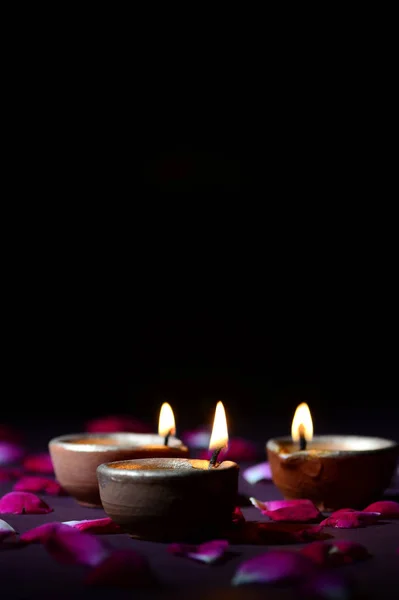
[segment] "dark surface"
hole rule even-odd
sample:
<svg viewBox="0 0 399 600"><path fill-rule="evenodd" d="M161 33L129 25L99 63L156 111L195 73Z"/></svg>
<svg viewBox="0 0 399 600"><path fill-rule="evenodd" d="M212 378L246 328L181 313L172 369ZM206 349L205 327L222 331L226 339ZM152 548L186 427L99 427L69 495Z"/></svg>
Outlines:
<svg viewBox="0 0 399 600"><path fill-rule="evenodd" d="M235 545L231 547L231 555L223 564L209 566L186 559L169 555L164 544L133 540L125 534L103 536L116 549L134 549L147 557L160 583L159 589L144 591L88 588L81 582L88 569L84 567L58 565L40 545L31 545L22 549L8 550L0 549L0 569L1 597L6 599L27 600L34 598L52 599L57 598L126 598L139 597L144 599L169 597L179 599L191 598L200 599L236 600L256 598L280 598L290 600L296 598L295 589L251 588L246 587L232 588L230 582L240 562L267 551L271 546ZM365 562L337 568L355 581L362 598L394 598L399 581L399 557L395 550L399 547L399 521L352 530L327 530L335 537L357 541L365 545L374 557ZM71 498L45 497L55 511L48 515L1 516L21 533L37 525L48 522L99 518L105 515L101 509L82 508ZM240 478L240 492L246 497L253 496L263 500L280 498L278 492L272 483L262 483L252 486ZM254 507L244 507L243 511L248 521L265 519ZM399 480L395 489L389 491L390 496L399 500ZM0 484L0 494L9 491L10 485ZM290 548L300 548L299 544Z"/></svg>

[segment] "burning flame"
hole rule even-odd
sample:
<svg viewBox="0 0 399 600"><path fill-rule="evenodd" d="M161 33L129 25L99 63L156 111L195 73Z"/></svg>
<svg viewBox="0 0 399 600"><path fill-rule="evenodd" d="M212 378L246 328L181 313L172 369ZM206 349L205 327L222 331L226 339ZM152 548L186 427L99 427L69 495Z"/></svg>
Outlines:
<svg viewBox="0 0 399 600"><path fill-rule="evenodd" d="M175 420L173 412L171 407L169 403L165 402L162 406L160 411L158 432L160 436L164 437L169 434L173 435L176 433Z"/></svg>
<svg viewBox="0 0 399 600"><path fill-rule="evenodd" d="M300 435L302 432L307 442L311 441L313 437L313 424L311 414L308 405L305 403L301 403L297 408L292 422L291 435L294 442L300 441Z"/></svg>
<svg viewBox="0 0 399 600"><path fill-rule="evenodd" d="M222 402L220 400L217 404L215 414L214 421L211 438L209 446L209 450L214 450L224 448L228 446L228 436L226 416L224 407Z"/></svg>

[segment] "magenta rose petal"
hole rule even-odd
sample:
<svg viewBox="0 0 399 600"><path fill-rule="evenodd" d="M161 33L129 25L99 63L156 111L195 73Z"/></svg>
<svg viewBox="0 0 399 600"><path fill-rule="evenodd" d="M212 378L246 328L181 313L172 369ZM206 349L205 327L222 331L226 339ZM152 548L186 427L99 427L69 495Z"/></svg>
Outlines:
<svg viewBox="0 0 399 600"><path fill-rule="evenodd" d="M211 434L209 428L205 427L200 427L196 429L191 431L186 431L182 433L182 439L185 444L190 448L195 449L203 449L208 448L210 440Z"/></svg>
<svg viewBox="0 0 399 600"><path fill-rule="evenodd" d="M256 446L251 441L240 438L230 438L228 444L228 448L222 451L219 458L223 460L240 461L247 461L256 460L259 454ZM212 456L212 451L204 450L200 453L199 458L207 460Z"/></svg>
<svg viewBox="0 0 399 600"><path fill-rule="evenodd" d="M51 458L49 453L38 453L40 454L29 455L24 459L23 466L26 471L31 472L47 474L53 474L54 470Z"/></svg>
<svg viewBox="0 0 399 600"><path fill-rule="evenodd" d="M386 518L394 519L399 518L399 503L394 501L381 501L370 504L367 508L365 508L363 512L376 512L381 514L381 517Z"/></svg>
<svg viewBox="0 0 399 600"><path fill-rule="evenodd" d="M46 514L52 512L53 510L46 502L34 494L29 492L25 492L13 491L3 496L0 500L0 514Z"/></svg>
<svg viewBox="0 0 399 600"><path fill-rule="evenodd" d="M251 503L265 515L274 521L278 521L290 523L305 523L320 520L321 514L315 505L309 500L304 499L292 500L284 500L278 501L262 502L254 498L250 498Z"/></svg>
<svg viewBox="0 0 399 600"><path fill-rule="evenodd" d="M7 539L14 538L16 537L16 532L14 528L5 521L0 519L0 544L3 540Z"/></svg>
<svg viewBox="0 0 399 600"><path fill-rule="evenodd" d="M311 559L320 566L337 566L347 564L351 564L355 562L367 559L371 556L366 548L361 544L347 540L333 540L335 541L315 542L311 543L301 549L300 553Z"/></svg>
<svg viewBox="0 0 399 600"><path fill-rule="evenodd" d="M263 462L256 465L252 466L248 468L243 471L243 476L246 481L251 484L255 484L261 481L268 481L272 479L270 466L268 462Z"/></svg>
<svg viewBox="0 0 399 600"><path fill-rule="evenodd" d="M229 546L228 540L215 540L213 541L207 542L197 546L184 544L172 544L168 546L168 552L178 556L182 556L201 562L208 564L213 564L221 559Z"/></svg>
<svg viewBox="0 0 399 600"><path fill-rule="evenodd" d="M114 552L107 557L92 570L89 573L85 581L87 585L107 586L127 588L146 587L154 585L155 579L145 558L132 550L120 550Z"/></svg>
<svg viewBox="0 0 399 600"><path fill-rule="evenodd" d="M86 424L86 431L93 433L107 433L124 432L147 433L151 433L152 431L151 427L141 421L126 415L111 415L103 417L96 418L89 420Z"/></svg>
<svg viewBox="0 0 399 600"><path fill-rule="evenodd" d="M378 521L381 515L376 512L354 511L347 512L340 510L333 513L321 522L321 525L325 527L333 527L342 529L359 528L374 524Z"/></svg>
<svg viewBox="0 0 399 600"><path fill-rule="evenodd" d="M311 577L303 581L297 590L299 598L306 600L349 600L356 597L353 584L340 574L335 571L325 570L317 572Z"/></svg>
<svg viewBox="0 0 399 600"><path fill-rule="evenodd" d="M117 524L110 518L106 516L106 518L95 519L89 520L71 521L63 522L63 524L74 528L80 531L84 531L89 532L93 534L104 534L121 533L121 527Z"/></svg>
<svg viewBox="0 0 399 600"><path fill-rule="evenodd" d="M12 442L4 441L0 441L0 465L7 465L15 463L21 461L25 453L24 448L18 444Z"/></svg>
<svg viewBox="0 0 399 600"><path fill-rule="evenodd" d="M265 584L286 584L299 583L314 573L317 568L313 561L303 555L294 552L281 550L282 551L272 551L253 558L241 564L235 574L232 580L232 585L236 586L244 584L264 583Z"/></svg>
<svg viewBox="0 0 399 600"><path fill-rule="evenodd" d="M24 533L21 537L21 542L30 543L41 543L52 557L58 562L62 564L80 564L92 566L96 566L108 556L110 552L109 548L96 537L87 533L83 533L74 528L59 522L47 523Z"/></svg>
<svg viewBox="0 0 399 600"><path fill-rule="evenodd" d="M0 467L0 482L9 481L11 481L17 479L23 475L23 470L17 467Z"/></svg>
<svg viewBox="0 0 399 600"><path fill-rule="evenodd" d="M55 496L66 495L66 493L58 482L54 480L45 477L37 476L31 476L27 475L22 477L14 484L13 489L15 491L40 492Z"/></svg>

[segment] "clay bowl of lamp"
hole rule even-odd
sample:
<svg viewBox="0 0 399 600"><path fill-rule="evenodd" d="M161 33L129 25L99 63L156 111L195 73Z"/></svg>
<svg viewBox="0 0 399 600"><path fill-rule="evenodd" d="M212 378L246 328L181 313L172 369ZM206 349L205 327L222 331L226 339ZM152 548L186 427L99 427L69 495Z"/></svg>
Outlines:
<svg viewBox="0 0 399 600"><path fill-rule="evenodd" d="M321 510L326 511L349 507L360 509L381 498L384 491L389 487L395 472L399 454L399 446L397 442L385 438L353 435L329 435L313 436L313 425L309 409L306 404L302 404L297 408L292 425L291 436L287 436L270 439L267 443L266 450L274 483L286 499L308 498Z"/></svg>

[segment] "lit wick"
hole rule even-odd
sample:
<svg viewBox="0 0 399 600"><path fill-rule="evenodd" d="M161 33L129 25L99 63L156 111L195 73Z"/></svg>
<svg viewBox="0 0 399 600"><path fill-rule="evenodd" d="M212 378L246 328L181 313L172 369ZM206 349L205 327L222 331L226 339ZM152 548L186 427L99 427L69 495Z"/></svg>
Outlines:
<svg viewBox="0 0 399 600"><path fill-rule="evenodd" d="M307 446L307 444L305 436L305 430L303 425L301 424L298 429L299 433L300 449L302 451L306 450Z"/></svg>
<svg viewBox="0 0 399 600"><path fill-rule="evenodd" d="M158 434L164 438L164 445L168 447L170 435L175 435L176 431L175 420L173 412L171 407L169 403L164 402L161 408L160 413L159 419Z"/></svg>
<svg viewBox="0 0 399 600"><path fill-rule="evenodd" d="M164 439L164 445L167 446L168 446L169 438L172 433L172 428L166 435Z"/></svg>
<svg viewBox="0 0 399 600"><path fill-rule="evenodd" d="M217 465L218 467L220 463L217 463L217 461L220 451L221 453L222 448L219 448L214 450L210 460L209 462L208 469L213 468L217 468Z"/></svg>

